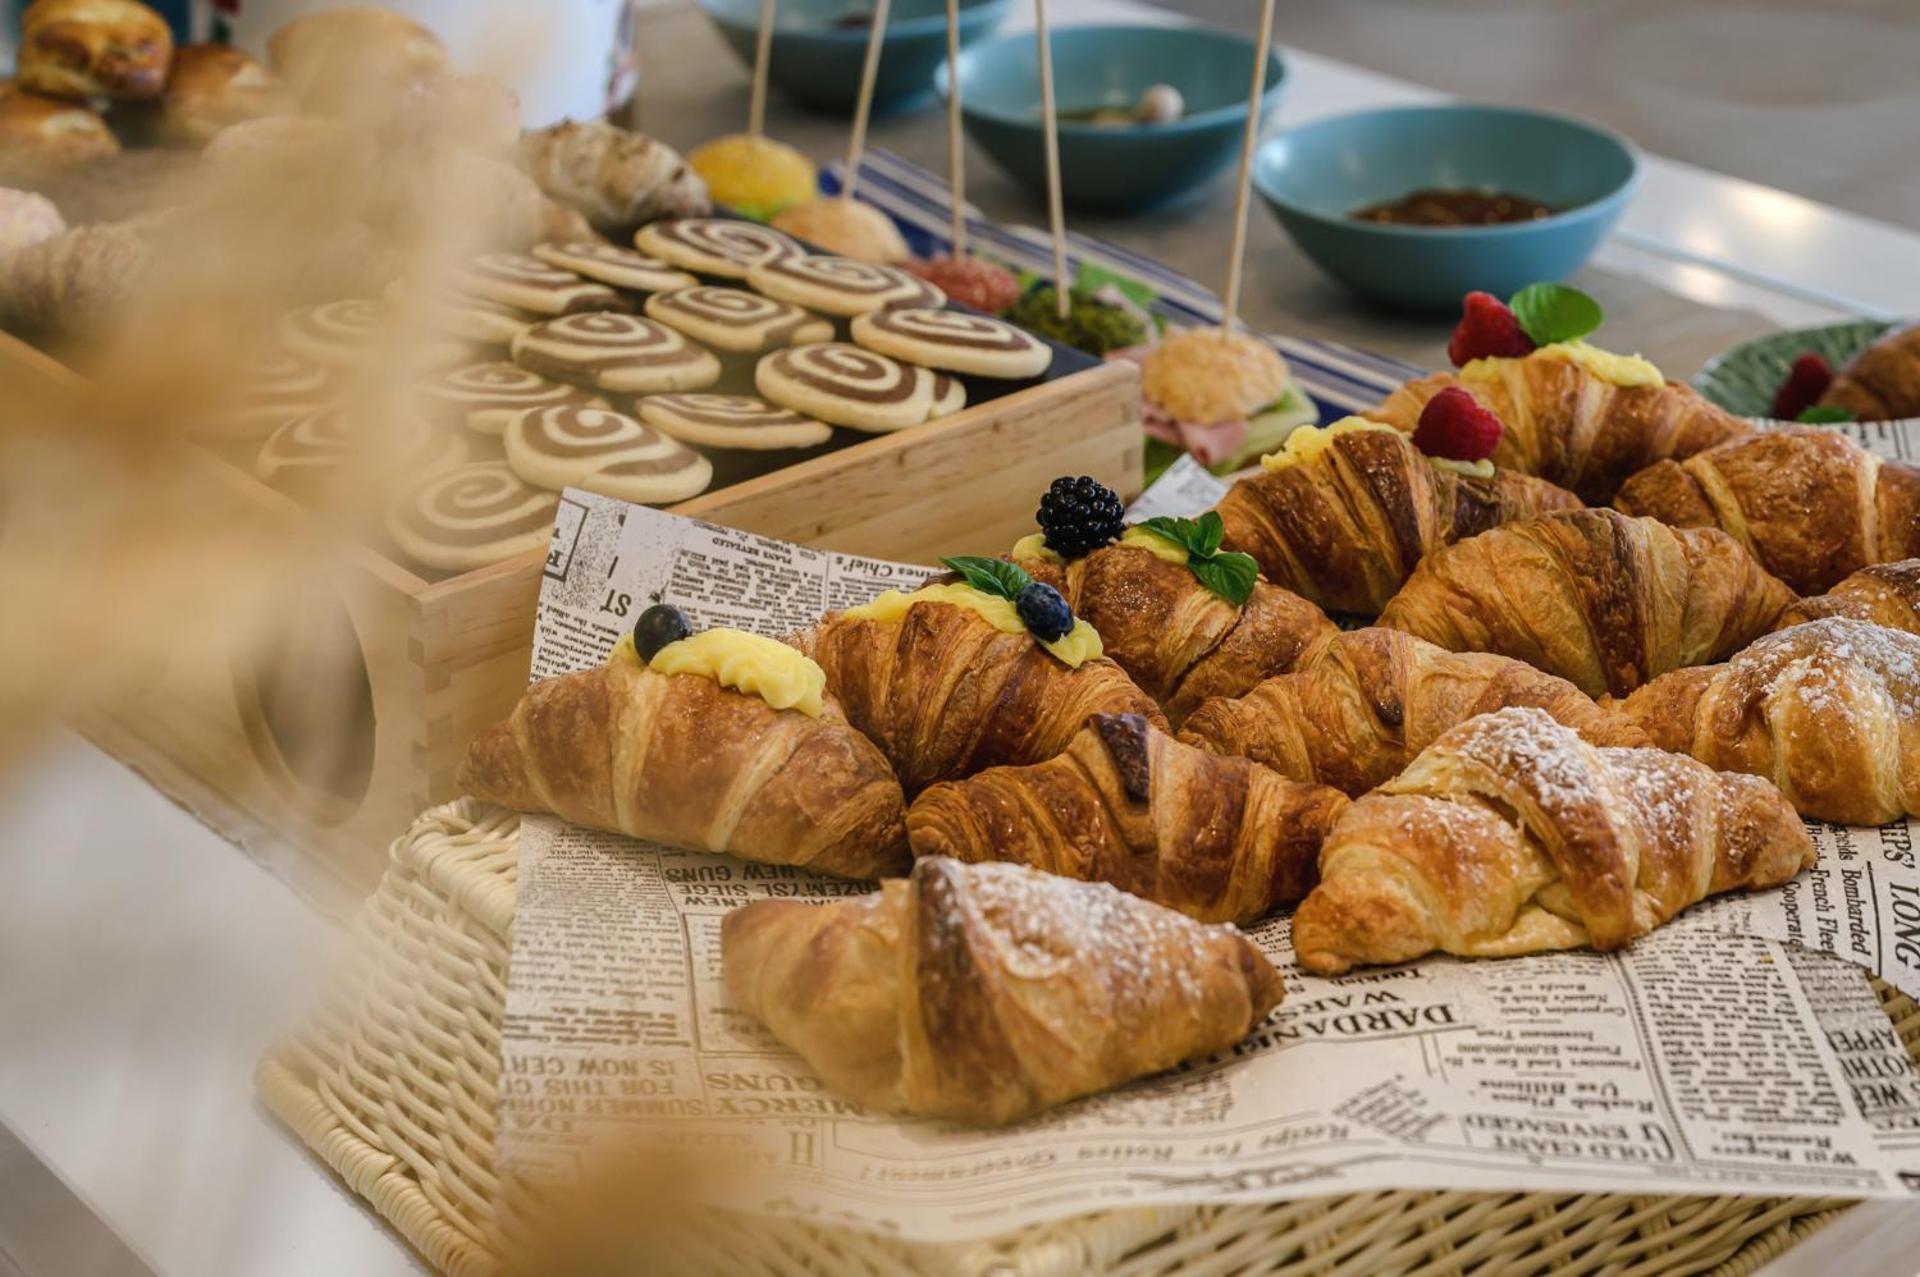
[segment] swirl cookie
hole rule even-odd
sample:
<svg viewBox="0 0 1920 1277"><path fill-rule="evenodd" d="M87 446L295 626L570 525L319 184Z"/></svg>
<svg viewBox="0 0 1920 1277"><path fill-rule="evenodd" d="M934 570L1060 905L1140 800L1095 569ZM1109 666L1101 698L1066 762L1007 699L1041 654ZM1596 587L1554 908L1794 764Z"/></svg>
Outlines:
<svg viewBox="0 0 1920 1277"><path fill-rule="evenodd" d="M511 349L514 362L545 377L609 391L647 393L699 389L712 384L721 374L718 358L673 329L642 317L622 314L594 313L561 317L541 323L514 340Z"/></svg>
<svg viewBox="0 0 1920 1277"><path fill-rule="evenodd" d="M647 316L713 348L737 353L758 354L775 347L827 341L833 337L833 323L792 305L742 289L712 286L698 286L649 296L644 308Z"/></svg>
<svg viewBox="0 0 1920 1277"><path fill-rule="evenodd" d="M333 400L340 386L337 370L292 354L275 353L263 359L241 378L227 407L194 432L204 438L258 439L276 431L298 417L321 408Z"/></svg>
<svg viewBox="0 0 1920 1277"><path fill-rule="evenodd" d="M455 282L459 292L497 304L549 316L599 311L624 311L629 306L615 290L600 282L589 280L529 255L502 252L485 254L471 260L456 274Z"/></svg>
<svg viewBox="0 0 1920 1277"><path fill-rule="evenodd" d="M778 259L751 269L746 277L750 286L766 296L826 314L847 317L893 306L940 307L947 298L936 286L898 268L841 257L806 256Z"/></svg>
<svg viewBox="0 0 1920 1277"><path fill-rule="evenodd" d="M315 363L336 367L355 363L382 333L390 331L392 324L392 309L382 301L366 299L349 299L322 303L292 311L280 317L277 330L282 344L289 352Z"/></svg>
<svg viewBox="0 0 1920 1277"><path fill-rule="evenodd" d="M693 286L699 282L695 277L663 260L631 250L596 241L540 244L531 250L533 255L552 265L609 285L640 292L655 293Z"/></svg>
<svg viewBox="0 0 1920 1277"><path fill-rule="evenodd" d="M429 321L436 331L447 337L484 346L508 346L515 337L542 319L541 315L480 299L448 294L429 303Z"/></svg>
<svg viewBox="0 0 1920 1277"><path fill-rule="evenodd" d="M850 327L854 341L871 350L931 368L1000 379L1032 378L1044 372L1052 361L1052 349L1039 339L1002 320L958 311L916 307L884 309L854 317Z"/></svg>
<svg viewBox="0 0 1920 1277"><path fill-rule="evenodd" d="M756 367L756 386L766 399L831 424L872 432L885 432L921 424L964 405L964 392L954 378L900 362L847 343L822 343L787 348L765 356Z"/></svg>
<svg viewBox="0 0 1920 1277"><path fill-rule="evenodd" d="M753 396L699 393L653 395L638 400L634 408L641 421L676 439L718 449L741 450L766 450L811 447L829 440L833 431L825 423Z"/></svg>
<svg viewBox="0 0 1920 1277"><path fill-rule="evenodd" d="M409 414L370 416L336 404L302 415L279 429L264 442L255 463L255 472L267 485L305 498L328 494L350 469L369 475L395 472L437 472L465 461L466 445L458 435L434 430L425 420Z"/></svg>
<svg viewBox="0 0 1920 1277"><path fill-rule="evenodd" d="M630 416L609 409L563 406L524 413L509 427L504 439L507 461L519 478L554 490L570 486L637 503L661 503L682 500L704 491L713 476L708 459Z"/></svg>
<svg viewBox="0 0 1920 1277"><path fill-rule="evenodd" d="M473 364L445 372L420 386L421 404L436 420L458 424L484 434L501 435L516 417L530 410L556 406L605 406L605 401L590 391L550 380L511 362L502 360Z"/></svg>
<svg viewBox="0 0 1920 1277"><path fill-rule="evenodd" d="M786 235L756 223L730 219L704 218L655 222L640 229L634 237L639 250L678 267L704 275L732 279L744 279L752 267L805 253L801 246Z"/></svg>
<svg viewBox="0 0 1920 1277"><path fill-rule="evenodd" d="M427 568L451 573L471 570L547 546L559 500L556 493L525 483L502 461L472 463L425 478L390 504L384 523L393 541L410 559Z"/></svg>

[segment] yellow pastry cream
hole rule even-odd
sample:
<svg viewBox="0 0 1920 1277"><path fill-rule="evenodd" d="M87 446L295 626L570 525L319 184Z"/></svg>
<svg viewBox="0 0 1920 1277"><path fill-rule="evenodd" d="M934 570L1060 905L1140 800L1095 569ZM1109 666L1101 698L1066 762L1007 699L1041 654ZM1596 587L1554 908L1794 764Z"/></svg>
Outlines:
<svg viewBox="0 0 1920 1277"><path fill-rule="evenodd" d="M1330 446L1334 438L1344 434L1368 431L1383 431L1399 433L1394 426L1350 415L1325 427L1301 426L1288 435L1280 450L1261 457L1261 465L1268 473L1277 473L1318 456Z"/></svg>
<svg viewBox="0 0 1920 1277"><path fill-rule="evenodd" d="M1623 355L1596 347L1582 339L1544 345L1527 355L1525 359L1556 359L1579 365L1601 379L1619 387L1658 386L1664 384L1664 376L1657 366L1639 355ZM1463 380L1491 381L1499 377L1502 367L1515 361L1502 356L1472 360L1460 369L1458 375Z"/></svg>
<svg viewBox="0 0 1920 1277"><path fill-rule="evenodd" d="M1186 565L1189 561L1190 555L1185 547L1143 526L1135 525L1126 528L1119 540L1119 544L1133 546L1146 550L1156 557L1171 563Z"/></svg>
<svg viewBox="0 0 1920 1277"><path fill-rule="evenodd" d="M968 609L1001 631L1010 634L1028 633L1013 602L956 582L928 584L910 593L888 590L870 602L847 610L841 615L854 620L894 621L903 617L912 605L925 602L941 602ZM1103 655L1103 649L1099 634L1084 620L1076 618L1073 629L1061 638L1050 642L1034 639L1046 650L1072 669Z"/></svg>
<svg viewBox="0 0 1920 1277"><path fill-rule="evenodd" d="M1055 564L1064 564L1064 558L1046 544L1044 533L1036 532L1022 537L1012 547L1009 557L1015 559L1029 559Z"/></svg>
<svg viewBox="0 0 1920 1277"><path fill-rule="evenodd" d="M1458 459L1430 456L1426 457L1431 466L1465 477L1480 479L1491 479L1495 473L1495 466L1489 458L1471 462Z"/></svg>
<svg viewBox="0 0 1920 1277"><path fill-rule="evenodd" d="M664 645L647 664L648 669L664 675L687 674L708 677L722 686L759 697L775 710L793 709L809 716L818 716L824 708L825 675L821 667L806 655L778 640L727 628L713 628ZM630 632L617 641L609 660L639 662Z"/></svg>

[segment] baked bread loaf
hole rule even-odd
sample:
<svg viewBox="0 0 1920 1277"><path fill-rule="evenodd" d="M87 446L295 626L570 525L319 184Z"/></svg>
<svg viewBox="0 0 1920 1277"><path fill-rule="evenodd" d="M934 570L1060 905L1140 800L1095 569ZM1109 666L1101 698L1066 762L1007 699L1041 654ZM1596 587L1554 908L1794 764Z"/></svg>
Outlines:
<svg viewBox="0 0 1920 1277"><path fill-rule="evenodd" d="M968 862L1007 861L1079 880L1103 881L1206 922L1252 922L1278 905L1298 902L1317 881L1317 858L1322 840L1348 800L1332 788L1287 780L1245 759L1215 756L1178 742L1137 715L1095 714L1060 756L1030 766L990 768L966 779L933 785L916 798L908 812L909 837L915 856L944 856Z"/></svg>
<svg viewBox="0 0 1920 1277"><path fill-rule="evenodd" d="M1669 670L1723 660L1773 626L1795 595L1719 529L1673 529L1655 520L1630 517L1609 509L1584 509L1510 523L1441 550L1424 560L1380 616L1379 622L1458 652L1489 652L1516 658L1569 681L1589 695L1623 695Z"/></svg>
<svg viewBox="0 0 1920 1277"><path fill-rule="evenodd" d="M1836 617L1797 625L1759 639L1722 665L1678 671L1653 681L1621 702L1618 709L1660 748L1691 755L1712 767L1770 778L1803 815L1849 824L1876 825L1920 812L1920 636L1848 618Z"/></svg>
<svg viewBox="0 0 1920 1277"><path fill-rule="evenodd" d="M1258 948L1231 926L1207 926L1103 884L1080 883L1013 865L967 865L932 857L918 862L907 879L886 881L879 892L822 906L783 900L761 900L728 913L721 928L725 979L735 1004L799 1053L830 1087L876 1112L922 1115L987 1125L1011 1123L1072 1099L1226 1049L1244 1037L1282 999L1282 979Z"/></svg>
<svg viewBox="0 0 1920 1277"><path fill-rule="evenodd" d="M620 243L631 242L636 229L655 220L703 216L712 208L704 183L672 148L650 137L604 122L565 122L522 135L517 162L548 196L584 215L594 230Z"/></svg>
<svg viewBox="0 0 1920 1277"><path fill-rule="evenodd" d="M225 44L204 43L183 46L174 53L171 72L161 98L159 126L163 139L178 146L202 147L227 126L283 112L288 105L272 72L265 65L241 49Z"/></svg>
<svg viewBox="0 0 1920 1277"><path fill-rule="evenodd" d="M1882 336L1842 368L1819 402L1846 410L1860 420L1873 421L1920 417L1920 325L1899 328Z"/></svg>
<svg viewBox="0 0 1920 1277"><path fill-rule="evenodd" d="M1185 721L1179 739L1217 754L1244 756L1294 780L1320 782L1356 798L1391 779L1446 731L1478 715L1509 707L1538 708L1592 744L1634 746L1648 743L1638 730L1602 710L1572 684L1513 658L1486 653L1455 653L1399 631L1373 627L1339 634L1319 648L1306 668L1264 681L1240 698L1209 700Z"/></svg>
<svg viewBox="0 0 1920 1277"><path fill-rule="evenodd" d="M143 99L159 96L166 81L173 48L171 31L165 19L138 0L32 0L21 15L21 40L14 74L22 89L68 99L116 98Z"/></svg>
<svg viewBox="0 0 1920 1277"><path fill-rule="evenodd" d="M101 117L83 105L27 91L13 84L0 83L0 180L37 186L65 171L118 154L120 145Z"/></svg>
<svg viewBox="0 0 1920 1277"><path fill-rule="evenodd" d="M1594 748L1539 709L1515 708L1478 717L1445 733L1398 777L1352 805L1331 830L1320 859L1321 882L1293 915L1293 943L1299 963L1314 974L1337 975L1356 965L1396 963L1436 951L1471 957L1498 957L1574 948L1619 949L1711 893L1776 886L1813 863L1816 854L1804 826L1777 789L1757 777L1715 772L1703 763L1657 749Z"/></svg>
<svg viewBox="0 0 1920 1277"><path fill-rule="evenodd" d="M325 114L368 113L371 122L386 123L389 107L402 100L428 93L446 69L446 52L437 37L424 26L393 10L374 6L345 5L309 13L285 23L267 38L268 59L294 98L307 111Z"/></svg>
<svg viewBox="0 0 1920 1277"><path fill-rule="evenodd" d="M1846 436L1826 428L1786 427L1718 445L1680 462L1661 461L1626 480L1613 504L1625 513L1652 517L1676 527L1718 527L1733 536L1766 568L1800 593L1819 593L1865 565L1920 556L1920 467L1877 457Z"/></svg>
<svg viewBox="0 0 1920 1277"><path fill-rule="evenodd" d="M1920 557L1872 565L1853 573L1820 596L1801 599L1784 610L1775 628L1780 629L1830 617L1845 617L1920 635Z"/></svg>

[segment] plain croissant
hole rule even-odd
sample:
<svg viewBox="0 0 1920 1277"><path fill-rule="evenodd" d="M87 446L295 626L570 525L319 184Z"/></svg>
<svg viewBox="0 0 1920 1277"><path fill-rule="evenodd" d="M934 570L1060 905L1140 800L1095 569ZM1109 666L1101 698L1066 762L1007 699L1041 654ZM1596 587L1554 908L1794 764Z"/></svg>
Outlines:
<svg viewBox="0 0 1920 1277"><path fill-rule="evenodd" d="M1920 635L1920 557L1900 561L1867 566L1842 580L1822 595L1797 601L1783 612L1775 628L1783 629L1809 621L1842 616Z"/></svg>
<svg viewBox="0 0 1920 1277"><path fill-rule="evenodd" d="M1722 660L1768 630L1796 596L1718 529L1672 529L1661 523L1604 509L1585 509L1509 524L1446 548L1425 560L1378 619L1381 626L1402 630L1454 651L1481 651L1510 656L1567 679L1588 695L1623 694L1672 669Z"/></svg>
<svg viewBox="0 0 1920 1277"><path fill-rule="evenodd" d="M822 906L783 900L757 901L726 915L722 931L724 972L734 1002L807 1060L828 1084L872 1109L995 1125L1015 1121L1071 1099L1226 1049L1244 1037L1282 998L1281 978L1258 948L1231 926L1208 926L1103 884L1077 882L1009 864L969 865L932 857L871 895Z"/></svg>
<svg viewBox="0 0 1920 1277"><path fill-rule="evenodd" d="M1356 965L1397 963L1434 951L1478 958L1575 948L1618 949L1712 893L1778 885L1813 863L1815 852L1805 827L1775 787L1755 777L1715 772L1703 763L1658 749L1594 748L1538 709L1514 708L1478 717L1444 734L1395 780L1354 803L1333 829L1321 854L1321 883L1293 915L1293 944L1302 967L1318 974L1339 974Z"/></svg>
<svg viewBox="0 0 1920 1277"><path fill-rule="evenodd" d="M1496 470L1491 478L1474 478L1435 466L1402 433L1375 429L1335 433L1321 452L1278 470L1265 469L1236 481L1216 507L1225 527L1224 548L1252 555L1266 579L1332 611L1375 616L1427 553L1507 521L1552 510L1579 508L1578 498L1552 484L1511 470Z"/></svg>
<svg viewBox="0 0 1920 1277"><path fill-rule="evenodd" d="M1572 360L1537 356L1493 361L1490 377L1442 373L1407 383L1366 415L1412 433L1427 402L1444 388L1459 386L1499 417L1505 427L1492 457L1494 465L1549 479L1591 503L1607 502L1627 476L1664 459L1680 459L1750 432L1751 426L1672 380L1658 385L1618 386Z"/></svg>
<svg viewBox="0 0 1920 1277"><path fill-rule="evenodd" d="M471 745L457 781L468 795L523 811L552 812L573 823L669 844L860 879L899 871L906 863L903 795L880 752L851 726L831 699L818 716L773 708L758 696L731 690L702 675L658 673L618 656L602 666L540 681L526 692L508 719L483 731Z"/></svg>
<svg viewBox="0 0 1920 1277"><path fill-rule="evenodd" d="M1601 710L1573 684L1512 658L1486 653L1455 653L1399 631L1371 627L1340 634L1321 647L1308 667L1263 682L1241 698L1211 700L1187 719L1179 739L1214 753L1246 757L1294 780L1320 782L1356 798L1392 778L1445 731L1482 713L1514 706L1536 707L1596 745L1645 745L1640 731Z"/></svg>
<svg viewBox="0 0 1920 1277"><path fill-rule="evenodd" d="M909 837L915 856L946 856L970 862L1010 861L1071 878L1106 882L1204 921L1253 921L1277 905L1297 902L1313 886L1320 843L1347 800L1329 787L1291 782L1245 759L1217 757L1177 742L1136 715L1095 715L1062 755L1031 766L994 768L925 790L908 810Z"/></svg>

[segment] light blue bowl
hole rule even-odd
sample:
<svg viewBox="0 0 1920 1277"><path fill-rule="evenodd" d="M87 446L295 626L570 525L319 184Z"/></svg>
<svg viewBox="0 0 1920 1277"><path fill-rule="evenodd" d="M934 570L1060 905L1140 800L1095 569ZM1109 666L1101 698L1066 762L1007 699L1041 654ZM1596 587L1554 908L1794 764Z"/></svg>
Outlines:
<svg viewBox="0 0 1920 1277"><path fill-rule="evenodd" d="M778 0L768 74L768 81L796 103L818 110L850 114L854 108L869 31L864 27L838 27L834 23L851 13L871 13L871 0ZM880 115L909 107L930 92L934 70L944 64L946 49L945 0L892 0L876 78L872 108ZM750 72L754 59L760 0L701 0L701 7ZM964 45L985 36L1005 18L1013 0L959 0L959 34Z"/></svg>
<svg viewBox="0 0 1920 1277"><path fill-rule="evenodd" d="M1055 98L1060 113L1076 113L1107 106L1130 106L1154 83L1172 84L1184 97L1186 113L1174 123L1112 128L1063 119L1058 128L1063 202L1079 210L1133 213L1195 192L1235 158L1241 145L1254 60L1253 42L1233 33L1202 27L1074 27L1052 31ZM1045 194L1045 173L1036 41L1030 32L1001 35L964 52L958 62L964 126L969 137L1015 178L1035 192ZM1268 59L1262 101L1262 118L1276 106L1286 70L1277 52ZM936 71L936 86L944 96L949 90L945 65Z"/></svg>
<svg viewBox="0 0 1920 1277"><path fill-rule="evenodd" d="M1464 293L1480 289L1504 297L1535 280L1560 280L1579 269L1615 221L1639 184L1636 151L1620 137L1589 124L1552 114L1497 106L1462 104L1379 109L1332 117L1294 128L1266 142L1256 154L1253 181L1262 198L1303 251L1328 273L1367 298L1403 309L1457 310ZM1435 228L1386 225L1353 219L1352 211L1428 187L1490 189L1527 196L1564 211L1536 221L1485 226Z"/></svg>

